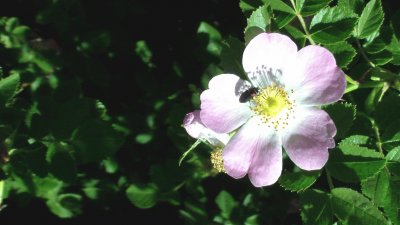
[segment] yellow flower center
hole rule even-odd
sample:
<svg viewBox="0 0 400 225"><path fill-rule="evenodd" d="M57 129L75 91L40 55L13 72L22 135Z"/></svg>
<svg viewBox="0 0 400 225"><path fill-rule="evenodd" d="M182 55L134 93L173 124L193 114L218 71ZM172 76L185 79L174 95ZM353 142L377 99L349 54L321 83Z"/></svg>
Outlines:
<svg viewBox="0 0 400 225"><path fill-rule="evenodd" d="M224 165L222 155L222 149L220 148L218 148L211 152L211 162L213 166L213 168L217 170L219 172L225 172L224 167Z"/></svg>
<svg viewBox="0 0 400 225"><path fill-rule="evenodd" d="M272 124L275 129L286 126L291 112L293 111L293 101L291 101L287 92L281 86L271 85L261 90L253 97L252 101L254 104L252 109L257 115L261 117L262 121L270 126Z"/></svg>

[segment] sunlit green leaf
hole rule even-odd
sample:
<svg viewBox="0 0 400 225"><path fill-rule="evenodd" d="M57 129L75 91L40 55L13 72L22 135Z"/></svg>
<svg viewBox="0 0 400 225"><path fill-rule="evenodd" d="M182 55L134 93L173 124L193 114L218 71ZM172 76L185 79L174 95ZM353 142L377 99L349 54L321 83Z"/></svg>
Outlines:
<svg viewBox="0 0 400 225"><path fill-rule="evenodd" d="M296 9L302 14L300 15L306 16L311 15L317 12L327 6L332 0L296 0Z"/></svg>
<svg viewBox="0 0 400 225"><path fill-rule="evenodd" d="M354 33L355 37L360 38L365 38L379 31L381 25L382 25L384 17L383 16L383 12L380 0L370 0L363 10L359 19Z"/></svg>
<svg viewBox="0 0 400 225"><path fill-rule="evenodd" d="M309 171L291 172L285 171L281 176L279 180L280 185L287 190L298 192L304 191L305 190L311 186L317 179L320 175L320 171Z"/></svg>
<svg viewBox="0 0 400 225"><path fill-rule="evenodd" d="M16 93L18 89L20 83L20 79L19 74L15 73L13 73L13 74L7 77L0 80L0 104L4 105L5 104L9 101L11 100L11 99Z"/></svg>
<svg viewBox="0 0 400 225"><path fill-rule="evenodd" d="M376 206L374 206L372 202L359 193L351 189L347 188L336 188L332 190L332 195L331 202L333 211L338 218L346 224L371 225L377 225L388 224L388 222Z"/></svg>

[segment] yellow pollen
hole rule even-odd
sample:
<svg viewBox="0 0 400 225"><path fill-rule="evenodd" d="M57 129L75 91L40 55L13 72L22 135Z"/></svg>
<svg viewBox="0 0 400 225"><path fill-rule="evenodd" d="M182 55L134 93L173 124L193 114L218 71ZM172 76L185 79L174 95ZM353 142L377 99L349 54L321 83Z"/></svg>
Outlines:
<svg viewBox="0 0 400 225"><path fill-rule="evenodd" d="M218 148L211 152L211 162L213 166L213 168L217 170L219 172L225 172L224 167L224 165L222 155L222 149Z"/></svg>
<svg viewBox="0 0 400 225"><path fill-rule="evenodd" d="M275 129L286 126L291 112L293 111L293 102L289 98L288 94L283 88L279 86L271 85L259 91L256 96L252 99L254 104L252 110L258 115L259 115L264 123L271 124Z"/></svg>

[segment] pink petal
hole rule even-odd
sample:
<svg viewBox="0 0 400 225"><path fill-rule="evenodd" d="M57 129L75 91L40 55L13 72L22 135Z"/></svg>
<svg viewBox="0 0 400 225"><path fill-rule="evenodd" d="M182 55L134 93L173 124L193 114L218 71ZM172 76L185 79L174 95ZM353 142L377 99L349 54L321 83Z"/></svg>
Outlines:
<svg viewBox="0 0 400 225"><path fill-rule="evenodd" d="M243 57L242 61L244 69L248 74L250 80L254 83L264 83L265 86L264 80L269 80L259 76L261 75L253 72L260 71L270 74L266 76L271 76L270 70L274 75L278 70L282 70L287 63L291 61L296 57L297 51L297 47L295 43L288 37L284 35L277 33L261 33L252 39L244 50Z"/></svg>
<svg viewBox="0 0 400 225"><path fill-rule="evenodd" d="M296 61L288 67L288 71L284 76L285 84L287 88L294 90L294 97L300 104L313 106L332 103L337 101L343 96L346 85L345 76L344 72L337 66L334 56L326 49L322 47L314 45L310 45L301 49L298 53Z"/></svg>
<svg viewBox="0 0 400 225"><path fill-rule="evenodd" d="M282 169L282 157L280 141L274 130L269 128L262 123L260 121L257 117L253 117L239 130L223 150L224 167L227 174L237 179L243 177L249 172L249 177L254 186L259 187L275 183L279 177Z"/></svg>
<svg viewBox="0 0 400 225"><path fill-rule="evenodd" d="M259 145L259 149L256 149L255 154L254 152L253 160L250 166L248 173L251 183L256 187L260 187L274 184L277 181L281 174L282 168L282 151L281 142L280 138L274 130L270 131L263 134L263 142Z"/></svg>
<svg viewBox="0 0 400 225"><path fill-rule="evenodd" d="M336 133L336 128L334 123L326 112L320 109L313 107L307 108L300 108L296 110L296 117L289 124L282 134L283 145L290 159L300 168L306 170L317 170L322 168L327 161L329 156L328 149L335 147L334 137Z"/></svg>
<svg viewBox="0 0 400 225"><path fill-rule="evenodd" d="M210 129L205 126L202 122L200 118L200 110L196 110L192 112L187 114L186 115L183 122L183 126L187 132L190 136L197 139L201 138L207 140L211 145L216 146L224 146L228 142L230 138L228 134L222 134L216 133Z"/></svg>
<svg viewBox="0 0 400 225"><path fill-rule="evenodd" d="M248 103L240 103L239 98L241 93L249 84L238 77L238 76L230 74L222 74L211 79L209 83L209 89L202 92L200 97L201 101L201 110L200 114L201 120L207 127L219 133L228 133L236 129L248 120L252 114L251 110Z"/></svg>

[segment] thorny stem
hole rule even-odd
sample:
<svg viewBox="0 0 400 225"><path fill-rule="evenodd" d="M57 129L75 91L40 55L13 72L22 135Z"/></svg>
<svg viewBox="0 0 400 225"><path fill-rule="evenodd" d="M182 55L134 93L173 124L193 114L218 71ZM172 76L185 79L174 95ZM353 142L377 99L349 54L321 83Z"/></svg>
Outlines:
<svg viewBox="0 0 400 225"><path fill-rule="evenodd" d="M375 68L376 66L368 57L365 52L360 43L358 39L356 39L356 44L358 48L359 52L367 63L372 67Z"/></svg>
<svg viewBox="0 0 400 225"><path fill-rule="evenodd" d="M311 44L314 45L316 44L314 40L312 38L310 33L309 32L305 22L301 14L297 10L295 5L294 0L290 0L291 3L298 19L306 35L306 37Z"/></svg>

